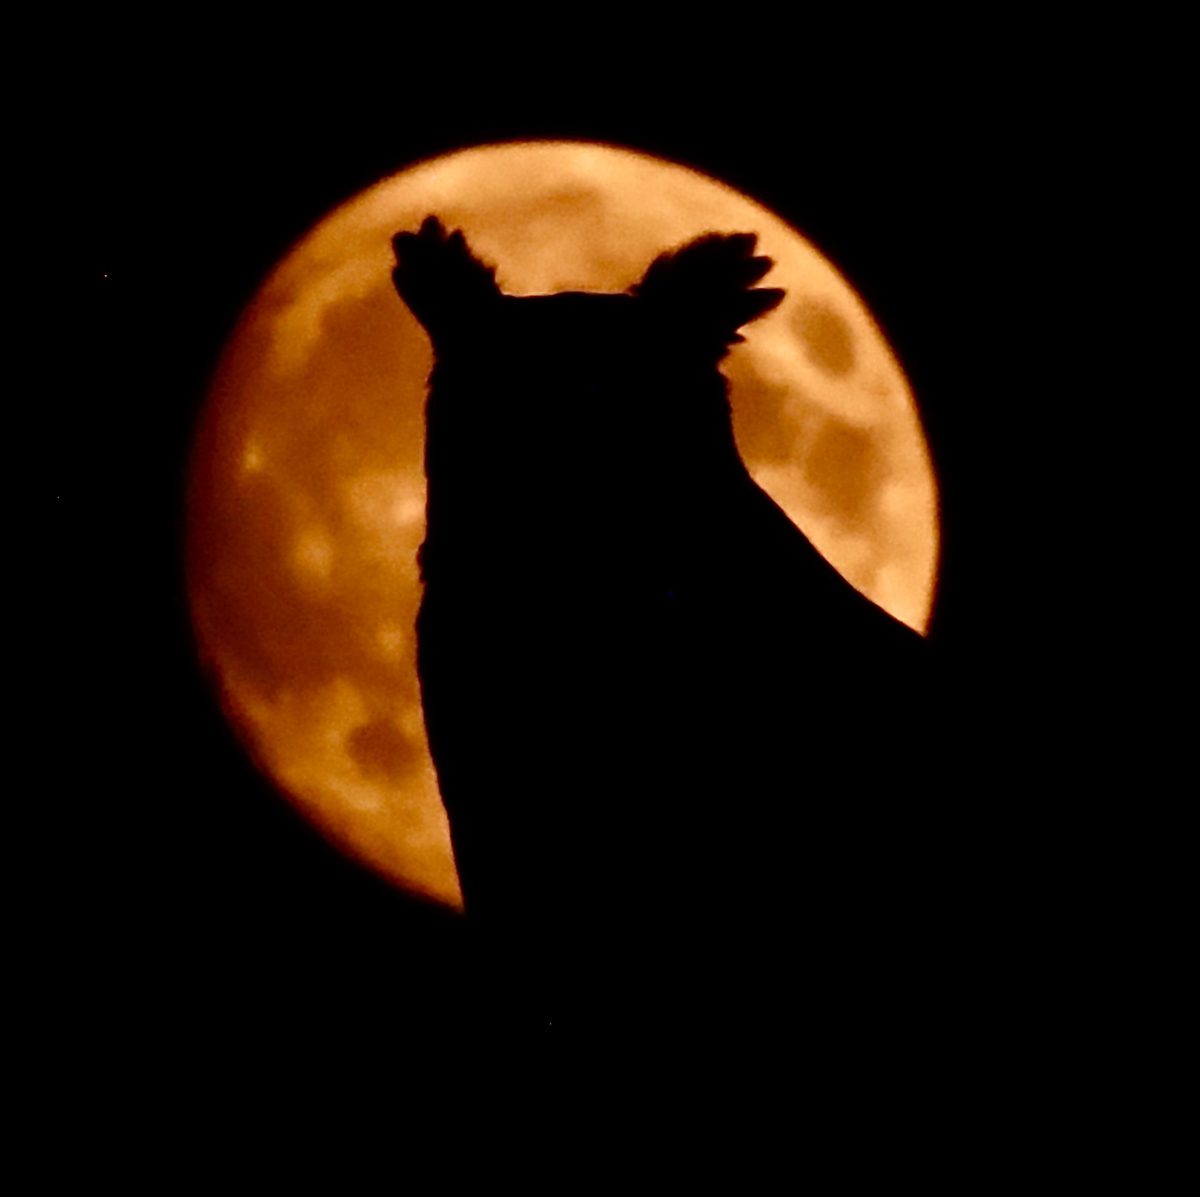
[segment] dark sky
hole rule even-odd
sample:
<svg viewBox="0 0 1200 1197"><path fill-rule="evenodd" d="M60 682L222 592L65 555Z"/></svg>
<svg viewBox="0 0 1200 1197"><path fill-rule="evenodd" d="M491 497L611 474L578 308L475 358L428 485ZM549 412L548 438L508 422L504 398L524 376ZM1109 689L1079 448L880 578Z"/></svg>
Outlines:
<svg viewBox="0 0 1200 1197"><path fill-rule="evenodd" d="M414 1026L451 1035L469 990L456 926L345 863L291 813L245 761L193 665L180 575L183 479L190 432L218 351L236 316L274 261L334 204L421 157L488 141L544 135L603 140L682 161L734 185L800 228L847 276L876 314L913 383L930 441L943 503L944 568L933 634L975 719L955 730L965 792L1005 790L1050 700L1036 613L1057 582L1046 566L1045 516L1021 484L1033 476L1046 415L1064 376L1057 315L1075 284L1046 252L1073 207L1065 186L1090 152L1044 84L1036 55L1014 74L1010 56L956 70L871 65L842 55L833 66L738 56L711 44L702 63L676 43L638 57L635 69L520 69L502 54L484 70L415 45L388 79L298 66L247 85L213 69L90 70L59 130L46 209L65 241L54 247L38 343L53 385L50 422L51 604L63 666L52 761L67 769L47 834L46 934L33 937L47 980L33 995L65 1031L64 1059L92 1073L131 1068L170 1086L215 1054L234 1061L264 1049L293 1059L306 1053L391 1052Z"/></svg>

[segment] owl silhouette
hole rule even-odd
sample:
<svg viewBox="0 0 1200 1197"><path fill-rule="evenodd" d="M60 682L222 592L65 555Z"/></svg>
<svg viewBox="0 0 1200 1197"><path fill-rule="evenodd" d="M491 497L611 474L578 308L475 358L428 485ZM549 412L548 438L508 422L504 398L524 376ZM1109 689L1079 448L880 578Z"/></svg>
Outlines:
<svg viewBox="0 0 1200 1197"><path fill-rule="evenodd" d="M479 928L497 965L491 981L551 1019L689 1009L706 1018L749 993L774 992L801 960L850 958L849 946L886 940L920 870L917 851L924 829L905 788L920 786L927 667L924 639L853 588L751 477L735 443L723 358L785 295L760 283L773 267L750 232L709 233L656 258L626 292L508 296L465 239L430 215L417 230L395 235L394 286L433 343L425 422L426 532L419 556L424 591L417 622L418 664L426 728L470 921Z"/></svg>

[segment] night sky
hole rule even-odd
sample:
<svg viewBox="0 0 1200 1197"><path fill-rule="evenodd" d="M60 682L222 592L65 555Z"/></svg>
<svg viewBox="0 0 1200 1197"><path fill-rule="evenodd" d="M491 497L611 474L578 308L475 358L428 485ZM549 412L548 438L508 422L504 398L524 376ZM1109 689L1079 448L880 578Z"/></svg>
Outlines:
<svg viewBox="0 0 1200 1197"><path fill-rule="evenodd" d="M1029 782L1035 744L1051 742L1063 665L1047 661L1040 611L1059 583L1045 563L1045 516L1029 493L1047 411L1063 382L1053 334L1067 279L1041 256L1049 228L1062 227L1072 206L1055 181L1070 173L1039 97L1001 68L931 74L850 62L809 75L799 61L683 68L684 53L641 58L633 80L582 70L558 79L500 61L459 87L444 50L380 83L309 72L249 85L227 83L218 69L178 80L169 69L88 74L58 138L47 211L66 242L53 247L35 343L53 387L48 402L49 611L63 682L50 709L55 806L39 848L31 1003L60 1067L90 1078L134 1074L153 1087L182 1094L205 1069L245 1067L274 1075L314 1058L402 1075L413 1036L429 1043L463 1038L480 988L454 917L395 892L331 850L252 769L194 664L182 579L183 483L191 432L219 351L237 316L275 261L332 206L422 157L489 141L551 136L608 141L691 165L742 190L800 229L846 275L876 315L913 385L931 446L942 502L943 569L931 636L956 694L954 727L930 727L966 800L988 807L996 834L1027 851L1019 868L1035 877L1046 845L1070 820L1034 802L1055 788L1048 772Z"/></svg>

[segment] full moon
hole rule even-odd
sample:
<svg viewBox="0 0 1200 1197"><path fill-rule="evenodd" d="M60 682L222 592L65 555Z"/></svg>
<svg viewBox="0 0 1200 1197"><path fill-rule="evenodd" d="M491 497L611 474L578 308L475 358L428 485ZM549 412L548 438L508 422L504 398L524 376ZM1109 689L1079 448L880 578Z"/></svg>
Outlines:
<svg viewBox="0 0 1200 1197"><path fill-rule="evenodd" d="M421 592L415 556L424 534L423 403L432 354L426 335L392 289L390 237L434 213L450 229L460 228L509 294L625 290L656 256L707 231L758 233L758 251L776 262L763 284L788 291L780 308L750 326L725 362L738 445L751 473L848 581L898 618L923 631L929 618L938 554L937 500L932 468L911 389L874 319L846 280L804 237L763 207L715 180L670 162L599 144L548 142L484 146L421 163L357 195L326 217L279 262L239 320L214 377L197 432L189 490L188 587L198 649L227 715L261 771L339 847L404 889L452 906L462 905L448 828L424 734L415 659L414 624Z"/></svg>

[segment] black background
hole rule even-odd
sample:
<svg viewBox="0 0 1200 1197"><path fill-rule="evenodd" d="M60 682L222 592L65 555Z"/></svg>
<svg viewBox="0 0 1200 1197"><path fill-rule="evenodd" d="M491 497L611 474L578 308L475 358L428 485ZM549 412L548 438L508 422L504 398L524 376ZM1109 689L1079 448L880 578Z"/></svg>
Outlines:
<svg viewBox="0 0 1200 1197"><path fill-rule="evenodd" d="M194 664L182 580L183 483L190 437L216 357L240 310L288 247L337 203L415 160L465 146L526 137L596 138L695 166L759 200L806 234L845 274L876 315L913 384L932 450L942 502L943 561L932 638L956 691L954 725L929 727L947 784L995 814L997 834L1020 846L1026 879L1069 821L1053 761L1055 713L1071 675L1062 638L1045 630L1064 569L1042 470L1063 395L1065 315L1081 282L1063 263L1081 178L1092 169L1092 133L1105 119L1087 91L1058 88L1033 44L1020 39L950 66L883 50L870 62L842 52L822 64L743 48L715 28L685 44L669 37L618 71L604 55L552 71L553 56L474 55L412 37L394 70L329 69L325 59L260 74L265 58L137 68L96 54L55 137L53 181L38 198L59 231L34 343L54 384L49 400L51 566L46 606L62 656L50 705L56 797L40 855L33 1002L82 1076L139 1075L158 1092L183 1093L212 1063L246 1076L319 1058L401 1076L415 1044L468 1038L487 982L473 973L458 920L397 893L336 854L252 771Z"/></svg>

